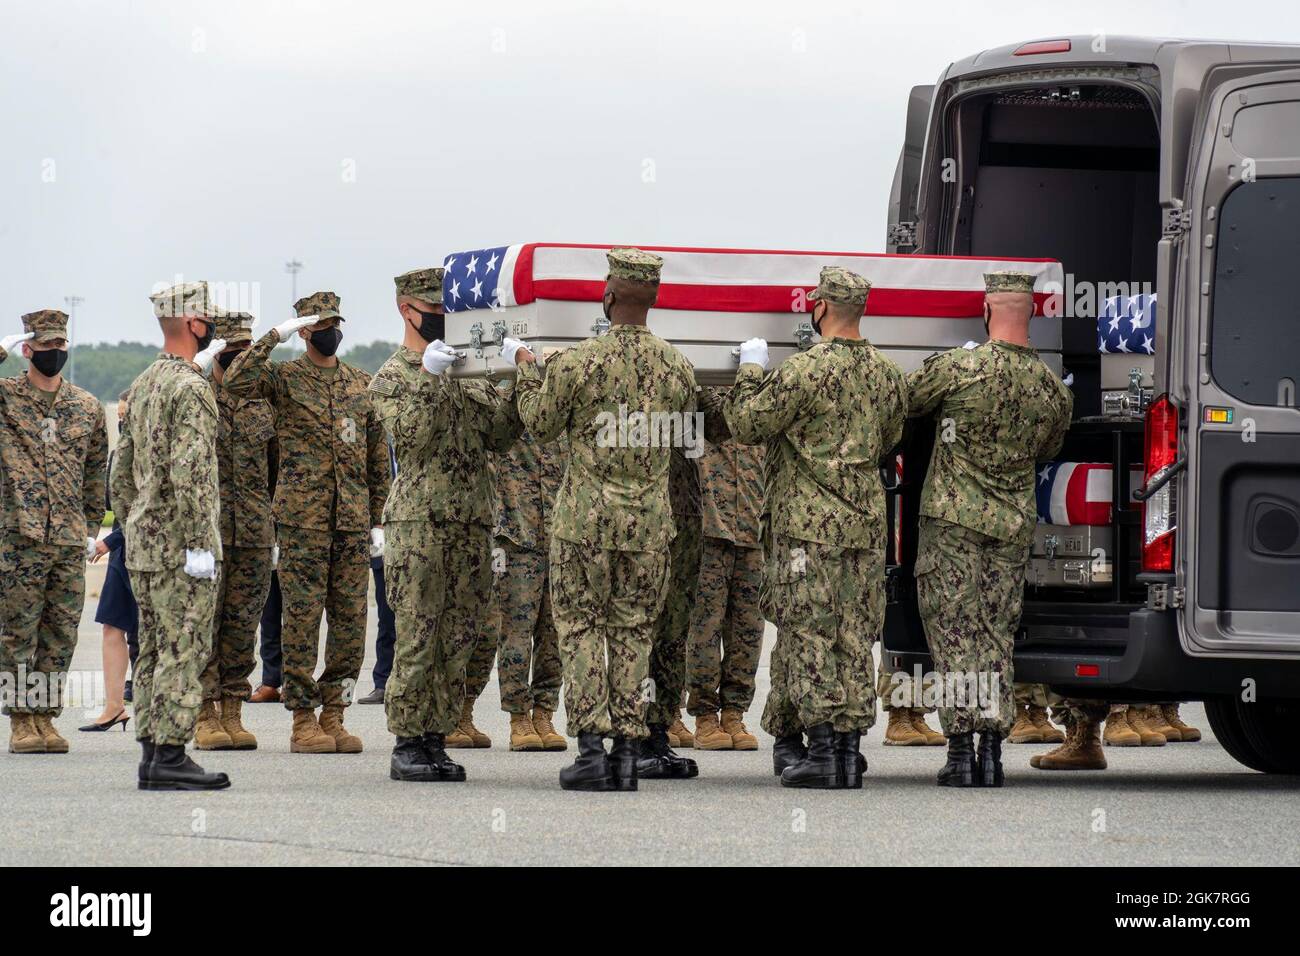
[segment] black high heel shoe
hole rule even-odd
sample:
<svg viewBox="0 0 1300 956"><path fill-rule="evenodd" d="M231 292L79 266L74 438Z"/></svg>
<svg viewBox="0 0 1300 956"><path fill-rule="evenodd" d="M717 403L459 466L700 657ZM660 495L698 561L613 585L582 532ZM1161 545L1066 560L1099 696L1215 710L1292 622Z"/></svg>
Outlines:
<svg viewBox="0 0 1300 956"><path fill-rule="evenodd" d="M128 721L131 719L124 708L119 714L110 720L104 723L93 723L77 728L81 732L106 732L120 724L125 733Z"/></svg>

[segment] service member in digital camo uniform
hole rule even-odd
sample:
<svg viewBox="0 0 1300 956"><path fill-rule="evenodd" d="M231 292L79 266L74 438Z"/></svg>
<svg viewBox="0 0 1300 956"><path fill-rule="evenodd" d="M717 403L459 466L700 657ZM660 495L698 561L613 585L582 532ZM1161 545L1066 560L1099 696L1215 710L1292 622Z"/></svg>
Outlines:
<svg viewBox="0 0 1300 956"><path fill-rule="evenodd" d="M204 374L225 343L214 338L216 312L204 282L179 284L150 297L164 335L163 353L132 383L124 432L119 437L110 481L112 506L123 527L130 579L139 607L139 652L133 676L134 715L143 757L137 772L140 790L219 790L231 785L226 773L208 773L185 754L203 698L201 674L210 658L222 550L219 526L220 495L216 447L218 424L217 404Z"/></svg>
<svg viewBox="0 0 1300 956"><path fill-rule="evenodd" d="M742 721L753 699L765 624L760 607L763 566L761 527L763 508L763 446L743 445L731 438L721 442L708 442L700 462L703 547L695 601L691 612L686 654L687 712L695 719L694 746L703 750L757 750L759 742ZM712 399L723 403L727 390L713 387L705 390Z"/></svg>
<svg viewBox="0 0 1300 956"><path fill-rule="evenodd" d="M390 777L404 781L465 781L466 773L445 751L445 739L461 718L467 661L477 641L491 592L491 539L493 498L488 471L488 452L506 452L522 430L516 409L485 380L446 376L456 354L444 344L443 267L413 270L396 278L397 306L403 321L403 345L375 375L369 391L397 458L397 475L384 512L386 539L384 560L388 597L396 617L397 637L394 668L385 691L386 717L396 742L390 763Z"/></svg>
<svg viewBox="0 0 1300 956"><path fill-rule="evenodd" d="M339 296L324 290L299 299L294 306L297 317L280 324L233 361L222 382L233 396L265 399L275 411L280 458L273 509L278 539L278 575L283 603L283 703L294 716L289 750L296 753L360 753L363 741L344 727L344 711L351 703L364 657L370 558L383 547L382 513L391 481L388 448L368 391L370 375L336 358L342 335ZM295 360L272 364L269 360L273 348L296 332L305 340L306 353ZM328 623L322 674L315 676L323 613Z"/></svg>
<svg viewBox="0 0 1300 956"><path fill-rule="evenodd" d="M261 615L269 593L274 539L269 474L275 446L275 415L269 403L260 398L241 398L224 387L224 371L251 345L254 320L248 313L236 312L218 318L216 336L227 344L211 368L211 382L219 413L217 446L220 487L220 523L223 557L218 583L213 654L202 675L204 700L195 731L195 747L204 750L256 750L257 738L242 725L241 708L251 693L248 679L255 666L254 644Z"/></svg>
<svg viewBox="0 0 1300 956"><path fill-rule="evenodd" d="M657 297L662 259L654 254L626 248L611 250L603 306L611 330L565 350L550 360L544 377L524 343L507 338L501 354L519 364L515 395L521 418L537 440L546 442L567 434L571 458L555 505L550 556L551 595L563 666L568 734L578 738L579 757L559 775L563 789L595 791L637 790L639 741L648 736L645 712L649 659L669 577L669 546L674 533L668 487L672 437L665 441L659 426L676 422L676 442L685 441L695 410L695 380L689 361L647 327L647 316ZM609 755L604 751L604 736L614 738ZM661 747L668 749L665 727Z"/></svg>
<svg viewBox="0 0 1300 956"><path fill-rule="evenodd" d="M1071 392L1029 344L1029 325L1034 312L1033 275L1017 272L986 273L985 320L989 338L983 345L953 349L933 356L909 376L909 416L935 414L940 421L922 494L915 572L918 604L937 677L944 679L944 702L939 715L949 742L947 762L937 778L941 786L1002 786L1001 745L1014 720L1012 657L1014 636L1021 615L1025 576L1036 519L1034 488L1035 463L1058 452L1070 424L1073 402ZM978 756L972 737L979 731Z"/></svg>
<svg viewBox="0 0 1300 956"><path fill-rule="evenodd" d="M860 752L861 737L875 721L874 644L884 623L885 495L879 468L901 437L906 410L906 386L902 370L861 336L860 323L871 284L846 268L825 267L813 293L812 327L823 341L785 361L772 375L765 375L768 345L760 338L741 345L740 368L725 412L733 436L745 443L766 442L766 591L770 617L779 627L773 658L773 695L763 721L779 742L773 758L783 786L827 789L860 788L866 764ZM808 734L808 748L801 755L800 729Z"/></svg>
<svg viewBox="0 0 1300 956"><path fill-rule="evenodd" d="M107 437L104 411L94 396L64 380L61 370L68 357L67 316L58 310L44 310L22 315L23 333L0 339L0 364L19 343L29 366L25 375L0 378L0 599L0 680L4 711L10 718L9 753L67 753L69 743L57 731L52 720L61 713L62 690L75 646L84 599L85 561L92 556L104 511L107 452Z"/></svg>

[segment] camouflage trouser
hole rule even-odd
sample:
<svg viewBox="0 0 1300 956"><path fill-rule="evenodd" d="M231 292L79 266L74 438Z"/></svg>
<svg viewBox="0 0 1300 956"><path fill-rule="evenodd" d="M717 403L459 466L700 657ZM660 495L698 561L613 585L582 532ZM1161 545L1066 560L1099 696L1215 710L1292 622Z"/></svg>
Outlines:
<svg viewBox="0 0 1300 956"><path fill-rule="evenodd" d="M536 706L553 712L558 709L562 675L557 635L552 617L548 575L548 558L545 552L519 549L507 540L498 540L498 546L504 554L504 570L494 576L488 631L496 640L498 676L502 710L511 713L524 713Z"/></svg>
<svg viewBox="0 0 1300 956"><path fill-rule="evenodd" d="M650 661L651 694L646 713L646 724L670 725L679 718L686 686L686 650L690 621L697 590L703 544L701 518L688 516L677 523L677 532L669 548L670 571L663 605L656 624Z"/></svg>
<svg viewBox="0 0 1300 956"><path fill-rule="evenodd" d="M4 686L3 713L61 713L61 692L75 647L84 598L85 554L84 547L41 544L13 532L6 532L0 542L0 676Z"/></svg>
<svg viewBox="0 0 1300 956"><path fill-rule="evenodd" d="M568 734L575 737L584 732L639 738L647 736L643 707L651 694L648 678L651 649L669 578L668 550L648 552L604 550L553 537L550 554L551 599L563 670Z"/></svg>
<svg viewBox="0 0 1300 956"><path fill-rule="evenodd" d="M450 734L458 722L465 693L467 663L480 635L480 618L491 596L490 531L486 526L456 522L403 521L386 523L384 559L387 597L395 615L397 635L393 671L386 686L385 705L388 728L395 736L410 737L432 732Z"/></svg>
<svg viewBox="0 0 1300 956"><path fill-rule="evenodd" d="M866 731L875 723L875 690L873 646L884 623L884 548L838 548L818 543L777 537L766 557L764 595L771 608L766 615L777 623L778 631L772 662L774 691L778 686L778 668L781 691L788 699L769 700L762 723L769 733L784 735L829 721L837 732Z"/></svg>
<svg viewBox="0 0 1300 956"><path fill-rule="evenodd" d="M481 696L487 685L497 654L497 636L500 628L494 617L496 611L494 598L489 597L484 618L479 627L479 633L467 662L464 695L472 701Z"/></svg>
<svg viewBox="0 0 1300 956"><path fill-rule="evenodd" d="M248 679L255 666L254 647L257 630L270 588L271 569L271 549L224 546L218 581L212 654L202 674L203 700L217 701L224 697L248 700L251 690Z"/></svg>
<svg viewBox="0 0 1300 956"><path fill-rule="evenodd" d="M877 681L877 696L881 703L881 709L888 712L894 709L896 700L901 709L919 709L929 713L937 709L925 705L925 691L932 686L933 680L924 679L919 686L911 672L903 671L892 671L887 667L882 666Z"/></svg>
<svg viewBox="0 0 1300 956"><path fill-rule="evenodd" d="M1015 682L1013 688L1013 696L1017 705L1045 708L1052 706L1059 706L1061 702L1059 695L1052 694L1046 685L1039 683Z"/></svg>
<svg viewBox="0 0 1300 956"><path fill-rule="evenodd" d="M705 537L694 607L691 614L686 656L688 695L687 711L693 716L717 713L720 709L747 710L752 702L764 630L764 621L759 605L763 571L762 549L738 546L725 539Z"/></svg>
<svg viewBox="0 0 1300 956"><path fill-rule="evenodd" d="M350 705L364 657L369 577L369 538L367 532L325 532L281 526L278 536L280 547L278 571L283 606L282 645L284 685L282 699L287 709L315 708L323 705ZM322 614L326 616L328 626L324 651L325 667L318 679L314 677L319 655Z"/></svg>
<svg viewBox="0 0 1300 956"><path fill-rule="evenodd" d="M1007 542L949 522L921 517L915 571L918 606L938 680L944 681L939 713L943 730L949 736L977 731L993 731L1006 736L1014 720L1012 653L1023 602L1025 568L1029 557L1029 545Z"/></svg>
<svg viewBox="0 0 1300 956"><path fill-rule="evenodd" d="M1103 720L1111 710L1126 709L1126 705L1112 705L1104 701L1064 698L1050 690L1046 684L1018 682L1014 684L1014 698L1017 704L1052 709L1052 719L1059 723L1067 723L1083 714L1095 721Z"/></svg>
<svg viewBox="0 0 1300 956"><path fill-rule="evenodd" d="M183 745L191 738L202 699L201 672L210 658L217 593L217 581L193 578L180 569L164 571L131 571L131 583L139 608L139 652L133 671L133 702L137 739L150 739L156 744Z"/></svg>

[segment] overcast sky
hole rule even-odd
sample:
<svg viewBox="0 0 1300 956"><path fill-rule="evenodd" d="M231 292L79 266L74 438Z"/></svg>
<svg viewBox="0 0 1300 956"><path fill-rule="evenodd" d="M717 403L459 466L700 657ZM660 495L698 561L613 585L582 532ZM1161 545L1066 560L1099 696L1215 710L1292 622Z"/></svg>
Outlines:
<svg viewBox="0 0 1300 956"><path fill-rule="evenodd" d="M854 4L805 0L473 3L299 0L47 0L41 3L0 0L0 335L19 329L19 315L82 295L75 335L79 341L160 340L146 294L177 276L240 285L265 326L290 314L289 258L303 261L298 294L329 288L340 294L352 343L399 336L391 277L407 269L440 263L449 251L522 241L567 241L880 251L909 86L933 82L948 63L988 47L1054 35L1097 32L1300 42L1300 7L1291 2L1079 2Z"/></svg>

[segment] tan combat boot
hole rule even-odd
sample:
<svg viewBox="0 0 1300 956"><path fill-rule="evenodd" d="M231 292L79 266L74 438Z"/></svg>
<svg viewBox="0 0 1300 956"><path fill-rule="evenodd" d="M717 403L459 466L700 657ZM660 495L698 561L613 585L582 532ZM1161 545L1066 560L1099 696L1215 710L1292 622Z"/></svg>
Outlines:
<svg viewBox="0 0 1300 956"><path fill-rule="evenodd" d="M911 708L911 723L914 729L925 738L926 744L933 746L946 745L947 739L943 733L930 727L925 719L926 711L922 708Z"/></svg>
<svg viewBox="0 0 1300 956"><path fill-rule="evenodd" d="M225 697L222 701L220 722L222 727L229 736L232 742L233 748L237 750L257 750L257 738L242 725L242 699L234 697Z"/></svg>
<svg viewBox="0 0 1300 956"><path fill-rule="evenodd" d="M1163 705L1161 709L1165 720L1168 724L1179 732L1181 742L1195 742L1201 740L1202 736L1201 731L1184 723L1179 715L1179 703Z"/></svg>
<svg viewBox="0 0 1300 956"><path fill-rule="evenodd" d="M1028 706L1017 702L1016 709L1016 718L1006 740L1010 744L1026 744L1043 743L1042 730L1032 720Z"/></svg>
<svg viewBox="0 0 1300 956"><path fill-rule="evenodd" d="M532 727L541 741L542 749L548 751L562 751L567 750L567 742L563 735L559 734L556 730L553 723L553 712L547 708L534 706L532 713Z"/></svg>
<svg viewBox="0 0 1300 956"><path fill-rule="evenodd" d="M734 749L734 742L730 734L724 731L719 722L718 716L712 712L696 717L696 725L694 735L694 741L695 749L714 751Z"/></svg>
<svg viewBox="0 0 1300 956"><path fill-rule="evenodd" d="M34 715L23 713L15 713L10 715L11 733L9 744L9 752L16 754L46 753L44 738L37 729L35 724Z"/></svg>
<svg viewBox="0 0 1300 956"><path fill-rule="evenodd" d="M919 733L912 723L910 709L896 707L889 710L889 718L883 744L893 746L922 746L927 744L925 736Z"/></svg>
<svg viewBox="0 0 1300 956"><path fill-rule="evenodd" d="M1099 739L1097 723L1083 716L1072 721L1065 742L1054 750L1031 757L1030 764L1034 768L1048 770L1105 770L1107 765Z"/></svg>
<svg viewBox="0 0 1300 956"><path fill-rule="evenodd" d="M1140 746L1142 742L1140 735L1130 726L1128 721L1129 713L1128 708L1111 710L1106 718L1103 739L1106 746Z"/></svg>
<svg viewBox="0 0 1300 956"><path fill-rule="evenodd" d="M1151 729L1163 735L1168 742L1181 742L1181 732L1165 719L1163 711L1160 705L1151 705L1144 708L1145 717Z"/></svg>
<svg viewBox="0 0 1300 956"><path fill-rule="evenodd" d="M749 732L743 721L743 714L739 711L732 709L724 709L721 714L721 723L722 731L730 736L732 741L732 749L739 751L755 751L759 748L756 736Z"/></svg>
<svg viewBox="0 0 1300 956"><path fill-rule="evenodd" d="M59 734L52 721L52 715L46 714L35 714L34 719L34 726L44 742L46 753L66 753L70 750L68 741Z"/></svg>
<svg viewBox="0 0 1300 956"><path fill-rule="evenodd" d="M317 720L314 710L309 707L293 710L293 727L290 749L292 753L303 753L316 754L336 752L336 743L334 738L323 731Z"/></svg>
<svg viewBox="0 0 1300 956"><path fill-rule="evenodd" d="M543 747L542 741L533 724L532 720L527 712L511 713L510 720L510 731L509 750L514 752L529 751L541 751Z"/></svg>
<svg viewBox="0 0 1300 956"><path fill-rule="evenodd" d="M319 725L322 731L334 740L336 753L356 754L363 752L363 744L361 738L347 731L344 725L344 706L340 704L322 706Z"/></svg>
<svg viewBox="0 0 1300 956"><path fill-rule="evenodd" d="M670 740L670 746L674 748L689 749L696 748L696 738L686 726L679 715L668 729L668 733Z"/></svg>
<svg viewBox="0 0 1300 956"><path fill-rule="evenodd" d="M215 701L205 700L201 705L194 731L195 748L204 751L233 749L233 741L220 722Z"/></svg>
<svg viewBox="0 0 1300 956"><path fill-rule="evenodd" d="M480 749L491 747L491 738L476 727L473 722L473 712L475 699L467 697L463 701L461 717L454 733L465 737L471 742L467 745L462 744L458 746L468 746Z"/></svg>
<svg viewBox="0 0 1300 956"><path fill-rule="evenodd" d="M1046 708L1033 705L1028 705L1029 720L1039 729L1044 743L1053 743L1058 744L1064 742L1065 734L1050 722Z"/></svg>
<svg viewBox="0 0 1300 956"><path fill-rule="evenodd" d="M1155 728L1149 718L1145 708L1140 706L1130 705L1127 712L1129 726L1140 735L1142 746L1164 746L1168 739Z"/></svg>

